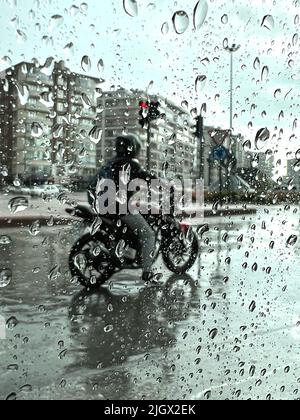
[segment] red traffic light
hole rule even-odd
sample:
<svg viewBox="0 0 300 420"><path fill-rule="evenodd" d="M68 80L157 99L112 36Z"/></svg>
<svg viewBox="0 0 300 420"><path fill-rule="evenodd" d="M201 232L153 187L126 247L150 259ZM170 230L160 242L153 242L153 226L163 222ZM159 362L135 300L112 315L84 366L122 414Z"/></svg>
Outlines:
<svg viewBox="0 0 300 420"><path fill-rule="evenodd" d="M139 104L140 108L144 109L148 109L149 107L149 103L145 101L140 101Z"/></svg>

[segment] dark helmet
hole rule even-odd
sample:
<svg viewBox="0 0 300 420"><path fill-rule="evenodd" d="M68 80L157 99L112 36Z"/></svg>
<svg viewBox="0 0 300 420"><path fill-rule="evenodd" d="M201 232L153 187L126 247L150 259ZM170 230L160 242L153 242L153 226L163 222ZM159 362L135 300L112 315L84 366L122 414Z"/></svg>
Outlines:
<svg viewBox="0 0 300 420"><path fill-rule="evenodd" d="M116 150L117 156L121 157L125 157L134 158L138 156L141 149L141 144L139 140L135 135L131 134L128 135L120 136L116 138Z"/></svg>

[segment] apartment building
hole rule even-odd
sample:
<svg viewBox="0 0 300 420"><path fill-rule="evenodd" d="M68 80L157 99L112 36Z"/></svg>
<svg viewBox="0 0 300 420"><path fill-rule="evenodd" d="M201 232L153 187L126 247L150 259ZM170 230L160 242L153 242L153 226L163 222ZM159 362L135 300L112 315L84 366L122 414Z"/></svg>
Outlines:
<svg viewBox="0 0 300 420"><path fill-rule="evenodd" d="M287 183L293 186L294 186L297 191L300 191L300 163L298 159L289 159L287 162Z"/></svg>
<svg viewBox="0 0 300 420"><path fill-rule="evenodd" d="M64 62L57 63L50 57L42 66L36 62L18 64L2 72L0 87L0 166L6 166L10 178L18 177L23 178L34 175L54 178L58 181L67 180L74 178L87 178L95 173L96 165L96 146L89 138L89 132L94 123L96 115L97 97L99 90L99 80L88 76L74 73L64 66Z"/></svg>

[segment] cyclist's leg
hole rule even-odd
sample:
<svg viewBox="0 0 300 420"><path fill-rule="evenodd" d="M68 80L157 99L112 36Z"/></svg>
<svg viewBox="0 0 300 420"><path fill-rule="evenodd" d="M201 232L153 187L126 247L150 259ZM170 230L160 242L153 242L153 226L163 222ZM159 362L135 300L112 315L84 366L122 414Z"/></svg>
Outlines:
<svg viewBox="0 0 300 420"><path fill-rule="evenodd" d="M123 215L122 219L127 226L133 231L137 234L142 249L143 269L143 273L151 273L152 267L154 260L155 245L156 241L155 234L153 230L141 214L132 215L131 214L124 216Z"/></svg>

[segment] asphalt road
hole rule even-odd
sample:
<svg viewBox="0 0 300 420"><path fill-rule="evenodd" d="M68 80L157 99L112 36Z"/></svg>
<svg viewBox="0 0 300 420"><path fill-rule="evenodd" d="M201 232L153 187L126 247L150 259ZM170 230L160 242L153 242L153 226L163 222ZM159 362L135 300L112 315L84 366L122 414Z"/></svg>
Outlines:
<svg viewBox="0 0 300 420"><path fill-rule="evenodd" d="M273 207L248 216L207 219L211 230L201 238L201 255L189 275L183 278L174 277L159 263L160 270L164 275L161 286L146 288L140 280L140 272L122 272L98 293L88 294L72 282L67 265L68 250L79 234L74 228L44 228L35 236L26 229L0 230L0 236L9 235L11 242L0 246L0 270L10 269L12 273L11 283L0 290L0 318L6 322L6 339L0 339L0 398L35 399L228 399L294 399L300 397L300 288L299 225L299 208Z"/></svg>

